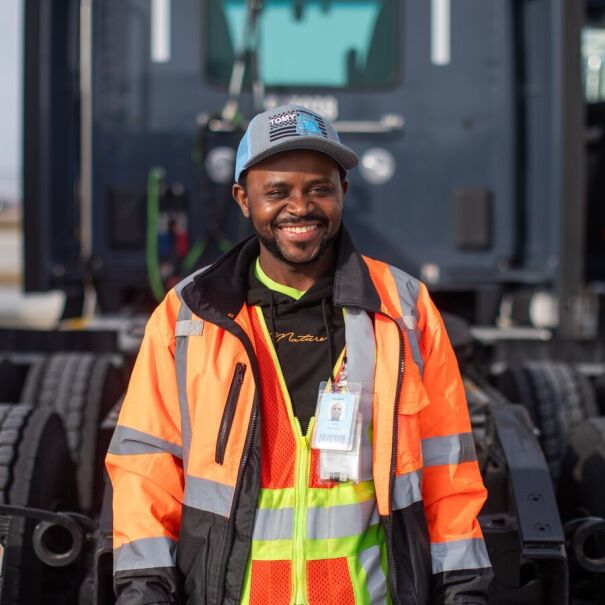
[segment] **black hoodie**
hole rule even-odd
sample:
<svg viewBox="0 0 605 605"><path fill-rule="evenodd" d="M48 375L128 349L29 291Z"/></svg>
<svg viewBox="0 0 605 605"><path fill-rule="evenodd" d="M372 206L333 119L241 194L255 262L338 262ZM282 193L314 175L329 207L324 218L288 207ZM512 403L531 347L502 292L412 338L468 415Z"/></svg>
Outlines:
<svg viewBox="0 0 605 605"><path fill-rule="evenodd" d="M310 418L314 415L320 382L329 380L331 371L345 345L345 334L343 310L334 306L332 302L334 274L321 278L298 300L264 285L254 276L254 262L249 269L247 303L260 306L273 342L293 407L294 414L299 420L303 434L306 434Z"/></svg>

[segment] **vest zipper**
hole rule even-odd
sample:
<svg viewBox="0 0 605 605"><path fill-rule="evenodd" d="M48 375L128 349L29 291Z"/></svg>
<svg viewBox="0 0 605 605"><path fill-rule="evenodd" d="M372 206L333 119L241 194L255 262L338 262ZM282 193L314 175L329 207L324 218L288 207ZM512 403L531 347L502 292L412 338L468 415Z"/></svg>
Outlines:
<svg viewBox="0 0 605 605"><path fill-rule="evenodd" d="M223 464L225 455L226 446L232 426L237 403L243 382L243 378L246 370L246 365L242 363L237 363L235 369L229 390L218 435L215 456L215 460L217 464Z"/></svg>
<svg viewBox="0 0 605 605"><path fill-rule="evenodd" d="M303 435L299 419L295 417L297 432L296 438L297 446L297 454L295 484L295 498L294 539L293 573L294 579L294 604L299 605L307 603L305 596L306 590L306 562L304 547L306 536L307 514L307 502L309 459L309 437L312 427L312 419L309 424L307 435Z"/></svg>

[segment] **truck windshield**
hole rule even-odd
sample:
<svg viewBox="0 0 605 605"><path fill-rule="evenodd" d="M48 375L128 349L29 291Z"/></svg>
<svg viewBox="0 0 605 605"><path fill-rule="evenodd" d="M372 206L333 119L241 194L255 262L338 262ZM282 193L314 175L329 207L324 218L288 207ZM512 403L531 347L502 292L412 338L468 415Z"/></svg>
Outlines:
<svg viewBox="0 0 605 605"><path fill-rule="evenodd" d="M392 85L397 75L398 61L397 27L398 21L398 0L264 0L258 20L258 42L256 48L260 77L267 87L304 87L367 88L384 87ZM229 80L235 55L243 48L251 49L251 42L245 40L245 27L247 11L247 0L208 0L206 15L206 73L210 81L227 86Z"/></svg>

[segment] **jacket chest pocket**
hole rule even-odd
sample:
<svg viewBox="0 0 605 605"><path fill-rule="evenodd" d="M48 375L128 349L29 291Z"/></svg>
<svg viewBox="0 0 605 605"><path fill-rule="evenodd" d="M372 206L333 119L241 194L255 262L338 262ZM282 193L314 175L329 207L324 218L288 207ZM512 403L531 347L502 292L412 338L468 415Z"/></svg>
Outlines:
<svg viewBox="0 0 605 605"><path fill-rule="evenodd" d="M241 390L246 369L246 365L242 363L237 363L234 371L227 397L216 443L215 462L222 465L224 462L225 453L235 414L237 403Z"/></svg>
<svg viewBox="0 0 605 605"><path fill-rule="evenodd" d="M397 460L397 470L398 474L418 469L422 466L422 458L421 435L419 419L419 413L429 402L427 398L418 402L399 406L397 415L398 427Z"/></svg>

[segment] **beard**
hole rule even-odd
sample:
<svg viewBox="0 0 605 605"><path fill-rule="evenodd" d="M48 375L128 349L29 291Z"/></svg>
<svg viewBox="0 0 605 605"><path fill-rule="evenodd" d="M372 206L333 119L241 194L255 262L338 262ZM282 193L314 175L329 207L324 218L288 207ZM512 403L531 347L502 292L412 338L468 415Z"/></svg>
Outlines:
<svg viewBox="0 0 605 605"><path fill-rule="evenodd" d="M260 233L256 228L254 221L251 221L254 230L260 242L275 259L287 265L299 267L311 265L324 256L326 252L330 250L337 239L340 232L340 227L332 237L322 239L319 247L316 253L310 259L303 261L295 261L288 258L283 253L277 240L274 236L269 237ZM302 222L313 218L319 221L323 227L327 223L323 217L306 217L299 222ZM279 223L272 223L271 230L278 228ZM298 221L288 220L288 224L294 224Z"/></svg>

